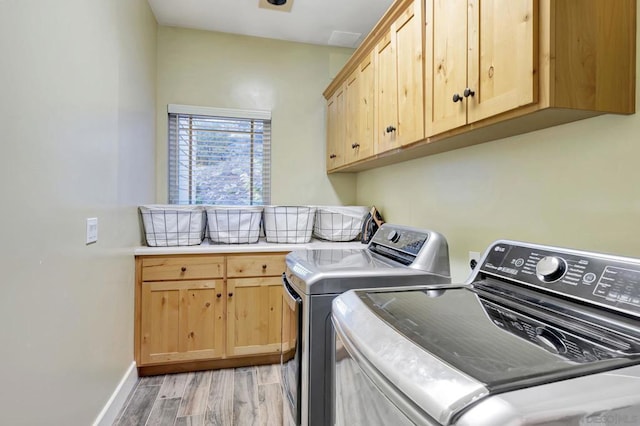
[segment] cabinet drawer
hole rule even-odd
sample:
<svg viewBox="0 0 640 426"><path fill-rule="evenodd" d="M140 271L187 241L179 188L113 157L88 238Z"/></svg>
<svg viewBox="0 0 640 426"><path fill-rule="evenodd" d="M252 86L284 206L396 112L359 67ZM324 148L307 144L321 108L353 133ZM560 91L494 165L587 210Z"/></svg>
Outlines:
<svg viewBox="0 0 640 426"><path fill-rule="evenodd" d="M174 280L189 279L220 278L224 277L224 256L199 256L154 257L142 258L142 281L148 281Z"/></svg>
<svg viewBox="0 0 640 426"><path fill-rule="evenodd" d="M280 254L258 255L248 255L229 256L227 259L227 277L249 277L272 276L280 276L285 270L285 258L286 254Z"/></svg>

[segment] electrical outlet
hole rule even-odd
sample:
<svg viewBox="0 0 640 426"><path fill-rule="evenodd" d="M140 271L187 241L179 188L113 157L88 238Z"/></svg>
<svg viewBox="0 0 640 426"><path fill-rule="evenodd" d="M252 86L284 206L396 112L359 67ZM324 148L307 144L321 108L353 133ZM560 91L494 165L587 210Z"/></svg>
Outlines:
<svg viewBox="0 0 640 426"><path fill-rule="evenodd" d="M86 244L96 243L98 239L98 218L86 218Z"/></svg>
<svg viewBox="0 0 640 426"><path fill-rule="evenodd" d="M471 268L471 269L475 269L475 267L479 261L480 259L480 253L478 252L473 251L469 251L469 264Z"/></svg>

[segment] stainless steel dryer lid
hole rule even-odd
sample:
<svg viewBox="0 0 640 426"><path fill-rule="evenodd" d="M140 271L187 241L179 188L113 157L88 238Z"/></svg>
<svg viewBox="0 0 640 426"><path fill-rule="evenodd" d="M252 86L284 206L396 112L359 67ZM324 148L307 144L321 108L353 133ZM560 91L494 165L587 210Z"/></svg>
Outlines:
<svg viewBox="0 0 640 426"><path fill-rule="evenodd" d="M328 273L330 272L345 273L353 273L359 271L374 269L387 269L401 266L395 262L383 261L377 256L374 256L364 245L362 249L318 249L294 251L290 253L290 263L298 263L313 271Z"/></svg>
<svg viewBox="0 0 640 426"><path fill-rule="evenodd" d="M332 294L338 294L351 289L363 288L390 287L412 285L445 284L450 282L450 277L430 273L422 270L411 268L389 259L385 259L365 249L361 250L315 250L295 251L288 254L286 258L287 269L286 274L289 281L298 291L309 295Z"/></svg>
<svg viewBox="0 0 640 426"><path fill-rule="evenodd" d="M360 250L356 249L340 249L293 251L286 256L287 269L286 274L292 285L298 290L306 294L335 294L356 288L390 287L408 285L444 284L450 282L448 246L445 238L438 232L391 224L384 224L376 233L369 245Z"/></svg>

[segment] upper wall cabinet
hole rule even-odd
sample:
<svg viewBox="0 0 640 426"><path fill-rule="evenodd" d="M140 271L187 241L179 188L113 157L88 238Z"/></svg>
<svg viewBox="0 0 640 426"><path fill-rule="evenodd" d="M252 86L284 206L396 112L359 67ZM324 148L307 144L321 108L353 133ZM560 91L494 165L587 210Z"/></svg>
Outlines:
<svg viewBox="0 0 640 426"><path fill-rule="evenodd" d="M537 50L537 41L534 36L538 11L534 0L498 0L488 1L468 0L427 0L425 10L425 50L430 53L425 59L427 137L511 110L534 102L536 95L534 84L536 65L534 54Z"/></svg>
<svg viewBox="0 0 640 426"><path fill-rule="evenodd" d="M377 143L375 153L381 153L415 142L424 138L423 62L422 17L421 0L416 0L405 7L400 15L392 24L390 29L378 43L375 50L377 83Z"/></svg>
<svg viewBox="0 0 640 426"><path fill-rule="evenodd" d="M636 0L597 1L587 0L396 0L324 93L330 111L338 93L344 93L346 82L364 59L372 55L375 79L374 124L373 141L375 148L370 155L350 156L344 154L351 146L349 131L327 133L327 150L343 151L342 162L327 164L328 171L359 171L468 146L607 113L630 114L635 112L636 54ZM353 117L347 112L342 125L347 129Z"/></svg>

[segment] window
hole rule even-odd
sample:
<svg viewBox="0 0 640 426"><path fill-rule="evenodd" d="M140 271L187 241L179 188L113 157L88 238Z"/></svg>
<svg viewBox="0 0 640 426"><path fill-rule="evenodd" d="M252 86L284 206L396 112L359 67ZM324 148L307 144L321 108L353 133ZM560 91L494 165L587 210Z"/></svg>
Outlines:
<svg viewBox="0 0 640 426"><path fill-rule="evenodd" d="M263 111L253 111L169 105L169 183L169 204L262 205L270 203L270 157L271 113Z"/></svg>

